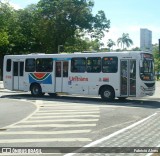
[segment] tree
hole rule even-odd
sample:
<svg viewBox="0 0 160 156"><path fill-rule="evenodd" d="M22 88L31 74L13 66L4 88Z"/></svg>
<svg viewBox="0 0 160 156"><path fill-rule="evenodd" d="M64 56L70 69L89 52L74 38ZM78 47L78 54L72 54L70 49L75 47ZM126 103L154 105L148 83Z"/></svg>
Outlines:
<svg viewBox="0 0 160 156"><path fill-rule="evenodd" d="M119 44L121 44L121 46L124 50L125 45L127 47L131 47L129 46L133 45L133 41L129 38L129 34L128 33L124 33L123 32L122 37L118 38L117 43L119 47Z"/></svg>
<svg viewBox="0 0 160 156"><path fill-rule="evenodd" d="M17 27L17 33L19 36L18 35L18 39L16 35L13 36L16 36L16 41L15 45L17 46L19 52L28 53L35 52L39 52L40 48L40 45L37 38L36 39L35 31L34 31L37 26L36 24L35 17L36 12L37 8L36 5L29 5L28 7L22 10L20 10L16 11L17 15L16 25Z"/></svg>
<svg viewBox="0 0 160 156"><path fill-rule="evenodd" d="M109 39L108 38L107 46L109 47L110 51L111 49L115 44L115 42L113 40Z"/></svg>
<svg viewBox="0 0 160 156"><path fill-rule="evenodd" d="M3 46L10 44L9 43L8 39L8 35L7 32L6 32L2 30L0 32L0 47Z"/></svg>
<svg viewBox="0 0 160 156"><path fill-rule="evenodd" d="M16 10L9 5L9 3L4 3L0 1L0 52L2 51L6 54L16 54L36 52L53 53L57 53L58 47L59 45L63 45L68 47L72 47L72 49L83 49L87 50L92 48L95 49L99 49L100 45L100 39L104 36L104 32L110 28L110 22L105 16L104 12L100 11L95 15L92 14L92 9L94 5L93 0L41 0L37 3L39 4L29 6L24 9ZM88 37L92 39L89 42L82 38L77 37L77 30L84 33ZM76 47L74 48L73 45Z"/></svg>
<svg viewBox="0 0 160 156"><path fill-rule="evenodd" d="M153 51L154 61L155 67L155 71L157 74L157 81L159 79L160 65L160 57L159 48L158 44L154 44L156 45L153 45Z"/></svg>
<svg viewBox="0 0 160 156"><path fill-rule="evenodd" d="M5 47L9 45L9 39L8 28L9 22L11 18L12 14L12 9L8 3L2 3L0 0L0 52L1 54L4 50L4 46Z"/></svg>
<svg viewBox="0 0 160 156"><path fill-rule="evenodd" d="M138 47L134 47L136 48L132 48L132 51L140 51L142 50Z"/></svg>
<svg viewBox="0 0 160 156"><path fill-rule="evenodd" d="M92 13L92 9L94 5L94 3L90 0L40 0L37 6L38 11L37 18L37 22L38 26L36 32L37 35L45 52L52 53L57 53L57 49L58 45L63 45L70 39L74 38L76 30L79 29L87 32L94 38L98 36L100 38L104 35L104 31L108 31L106 30L109 29L110 25L110 21L106 19L105 15L103 11L99 11L98 14L94 16Z"/></svg>
<svg viewBox="0 0 160 156"><path fill-rule="evenodd" d="M67 52L76 52L91 51L99 51L100 47L101 45L102 47L102 43L97 39L93 40L91 40L88 38L83 38L76 36L78 37L71 38L73 39L68 40L64 46L65 48L64 50Z"/></svg>

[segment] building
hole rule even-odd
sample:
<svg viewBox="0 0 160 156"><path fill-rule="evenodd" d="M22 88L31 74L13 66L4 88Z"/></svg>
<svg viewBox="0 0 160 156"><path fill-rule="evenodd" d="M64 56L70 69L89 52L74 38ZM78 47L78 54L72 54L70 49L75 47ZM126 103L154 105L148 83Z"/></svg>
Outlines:
<svg viewBox="0 0 160 156"><path fill-rule="evenodd" d="M152 31L151 31L147 29L141 28L140 31L140 49L143 50L152 50Z"/></svg>

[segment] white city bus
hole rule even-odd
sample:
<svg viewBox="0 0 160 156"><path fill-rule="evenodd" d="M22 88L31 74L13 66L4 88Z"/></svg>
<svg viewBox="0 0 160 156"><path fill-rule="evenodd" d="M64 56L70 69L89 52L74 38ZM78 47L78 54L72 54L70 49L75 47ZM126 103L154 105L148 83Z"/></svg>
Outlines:
<svg viewBox="0 0 160 156"><path fill-rule="evenodd" d="M43 93L48 93L49 95L54 96L58 93L76 94L87 95L101 96L102 99L107 100L113 100L115 97L118 98L124 99L128 97L142 97L147 95L151 96L154 94L155 90L154 63L153 57L151 53L136 51L138 52L132 51L134 52L110 52L84 53L62 54L39 54L17 55L6 55L4 58L3 77L4 87L9 90L30 91L33 96L40 96L45 94Z"/></svg>

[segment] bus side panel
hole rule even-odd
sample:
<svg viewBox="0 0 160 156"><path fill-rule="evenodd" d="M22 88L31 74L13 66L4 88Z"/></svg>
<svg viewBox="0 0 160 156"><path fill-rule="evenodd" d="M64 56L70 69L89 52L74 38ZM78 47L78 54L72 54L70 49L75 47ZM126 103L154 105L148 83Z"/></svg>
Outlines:
<svg viewBox="0 0 160 156"><path fill-rule="evenodd" d="M88 75L87 78L85 73L73 73L69 72L68 83L68 89L69 87L68 93L71 94L79 94L88 95L88 87L89 83L88 80Z"/></svg>
<svg viewBox="0 0 160 156"><path fill-rule="evenodd" d="M105 87L109 86L112 87L115 93L115 97L119 97L120 95L120 88L119 90L120 86L120 82L119 71L118 69L117 73L101 73L99 76L99 81L98 79L99 83L99 88L103 86L107 86Z"/></svg>
<svg viewBox="0 0 160 156"><path fill-rule="evenodd" d="M33 58L29 58L30 57L26 58L28 63L29 64L25 64L25 69L26 69L24 73L24 91L30 91L30 89L31 85L36 83L40 85L43 93L54 93L55 91L55 86L54 88L55 80L55 72L54 68L55 64L54 61L52 66L49 65L51 65L50 63L52 63L50 59L50 62L47 62L49 63L44 65L46 65L45 68L46 68L45 70L41 70L41 65L37 68L39 68L38 71L34 71L36 70L34 69L33 68L34 72L33 72L31 67L30 69L30 66L34 68L35 68L34 61ZM45 56L41 57L36 57L34 58L35 60L37 59L41 59L41 61L43 61L42 59L48 59L48 57L44 57ZM52 70L51 68L53 68L53 72ZM29 60L30 59L32 60Z"/></svg>
<svg viewBox="0 0 160 156"><path fill-rule="evenodd" d="M53 74L54 76L53 72L50 73L46 72L40 73L36 72L32 73L27 72L26 74L25 72L25 83L24 81L25 85L24 90L27 91L31 90L30 89L31 84L36 83L40 84L43 93L54 93L54 82L55 80Z"/></svg>

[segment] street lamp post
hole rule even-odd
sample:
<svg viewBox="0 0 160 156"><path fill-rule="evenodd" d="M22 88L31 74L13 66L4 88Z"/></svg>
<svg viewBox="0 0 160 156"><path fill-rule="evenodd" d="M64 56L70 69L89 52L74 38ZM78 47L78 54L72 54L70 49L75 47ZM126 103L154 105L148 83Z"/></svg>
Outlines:
<svg viewBox="0 0 160 156"><path fill-rule="evenodd" d="M60 48L64 46L62 45L58 45L58 55L60 52Z"/></svg>
<svg viewBox="0 0 160 156"><path fill-rule="evenodd" d="M158 60L158 67L157 78L159 81L159 77L160 67L159 61L160 63L160 38L158 41L158 47L159 53L158 57L159 55Z"/></svg>

